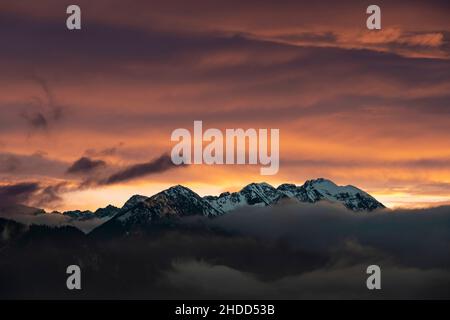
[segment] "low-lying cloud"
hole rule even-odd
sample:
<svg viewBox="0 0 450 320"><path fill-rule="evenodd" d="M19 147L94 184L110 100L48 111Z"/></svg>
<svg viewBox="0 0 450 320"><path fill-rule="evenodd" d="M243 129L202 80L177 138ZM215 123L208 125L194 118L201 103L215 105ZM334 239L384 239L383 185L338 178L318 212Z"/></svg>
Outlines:
<svg viewBox="0 0 450 320"><path fill-rule="evenodd" d="M37 232L22 256L28 263L24 264L20 254L14 254L14 260L2 265L0 258L0 278L7 273L9 278L2 278L10 291L0 290L0 296L30 297L36 295L23 286L14 278L27 279L41 289L36 297L64 297L68 292L59 290L59 278L49 271L38 280L32 272L11 270L8 266L18 263L35 268L45 261L45 269L59 269L72 260L75 252L87 280L83 297L121 298L190 299L266 299L308 299L312 298L379 299L405 299L450 298L450 207L415 210L384 210L377 212L355 212L325 203L308 204L288 203L273 207L253 208L246 207L214 219L200 217L183 219L179 225L154 229L149 232L130 233L125 236L105 235L99 238L95 231L81 238L70 236L63 238L66 231L57 231L59 241L41 241L42 231ZM382 291L369 291L366 287L366 268L373 264L380 265ZM45 257L34 252L45 252Z"/></svg>
<svg viewBox="0 0 450 320"><path fill-rule="evenodd" d="M226 230L252 236L265 241L283 241L296 248L331 253L341 243L352 241L369 248L374 248L386 254L386 258L393 259L397 262L413 267L427 268L432 267L450 267L450 207L446 206L434 208L410 210L380 210L369 213L363 212L353 212L343 207L330 204L301 204L287 204L270 208L245 208L212 220L208 223Z"/></svg>

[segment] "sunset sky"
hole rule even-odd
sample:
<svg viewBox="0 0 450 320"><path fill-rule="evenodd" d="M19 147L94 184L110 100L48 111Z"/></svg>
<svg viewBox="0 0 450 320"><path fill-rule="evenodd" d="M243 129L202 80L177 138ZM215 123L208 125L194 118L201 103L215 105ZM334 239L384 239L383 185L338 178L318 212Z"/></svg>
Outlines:
<svg viewBox="0 0 450 320"><path fill-rule="evenodd" d="M23 1L1 1L0 7L0 186L18 186L6 201L18 201L50 210L93 209L111 204L120 206L133 194L151 195L175 184L182 184L202 195L238 190L248 183L265 181L275 186L285 182L301 184L308 179L324 177L343 185L352 184L368 192L389 207L418 207L450 203L450 1L375 1L382 9L382 31L366 30L366 1L219 1L90 1ZM280 171L275 176L259 176L260 165L193 165L173 168L165 157L172 149L171 132L177 128L193 129L193 120L202 120L204 128L280 128ZM66 6L78 3L82 12L82 30L70 31L66 28Z"/></svg>

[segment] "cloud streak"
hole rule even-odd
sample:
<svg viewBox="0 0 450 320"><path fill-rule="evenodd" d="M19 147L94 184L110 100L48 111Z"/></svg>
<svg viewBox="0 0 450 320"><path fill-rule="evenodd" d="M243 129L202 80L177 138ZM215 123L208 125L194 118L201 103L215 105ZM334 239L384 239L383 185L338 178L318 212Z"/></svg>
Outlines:
<svg viewBox="0 0 450 320"><path fill-rule="evenodd" d="M106 166L106 162L102 160L94 160L87 157L82 157L74 162L67 170L67 173L72 174L85 174L90 173L95 170Z"/></svg>
<svg viewBox="0 0 450 320"><path fill-rule="evenodd" d="M140 178L147 175L155 174L163 172L177 167L173 163L169 155L168 154L164 154L159 157L155 159L145 163L141 163L132 165L126 168L111 175L107 178L101 181L100 184L104 184L106 185L129 181L131 180Z"/></svg>
<svg viewBox="0 0 450 320"><path fill-rule="evenodd" d="M14 204L26 202L30 200L40 189L39 184L34 182L24 182L22 183L12 184L0 186L0 206L6 206Z"/></svg>

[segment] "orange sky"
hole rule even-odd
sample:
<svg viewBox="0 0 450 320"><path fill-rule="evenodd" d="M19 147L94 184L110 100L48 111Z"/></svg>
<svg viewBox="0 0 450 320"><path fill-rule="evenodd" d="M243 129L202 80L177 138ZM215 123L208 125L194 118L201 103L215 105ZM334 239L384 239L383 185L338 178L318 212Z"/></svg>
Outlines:
<svg viewBox="0 0 450 320"><path fill-rule="evenodd" d="M286 182L301 184L309 178L326 177L340 184L351 184L366 190L387 206L413 207L446 204L450 201L450 32L449 5L447 1L378 1L382 11L382 31L365 30L365 2L349 1L344 4L331 1L310 4L299 1L263 1L256 1L119 1L77 1L82 10L82 31L69 32L65 27L65 6L59 1L20 1L0 4L0 157L0 185L35 182L40 190L26 197L27 203L50 209L92 209L109 204L120 205L135 193L150 195L174 184L184 184L202 195L237 190L250 182L266 181L275 185ZM134 165L148 162L171 150L170 133L177 128L192 128L194 120L202 120L205 128L280 128L280 172L274 176L259 176L259 166L191 166L155 172L110 185L90 183ZM94 171L69 174L67 169L82 156L102 163Z"/></svg>

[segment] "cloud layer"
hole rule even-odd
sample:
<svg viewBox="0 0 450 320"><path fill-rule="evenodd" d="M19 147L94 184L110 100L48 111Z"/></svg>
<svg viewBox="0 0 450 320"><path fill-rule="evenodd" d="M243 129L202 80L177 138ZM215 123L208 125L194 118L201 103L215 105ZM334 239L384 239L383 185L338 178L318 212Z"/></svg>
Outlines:
<svg viewBox="0 0 450 320"><path fill-rule="evenodd" d="M68 291L61 289L60 283L65 281L58 272L76 256L83 271L85 285L82 294L83 298L224 299L309 299L313 298L340 299L411 299L450 298L450 268L449 248L450 242L450 208L446 207L422 210L386 211L367 213L355 213L342 208L319 203L314 205L302 204L285 204L270 208L244 208L215 219L189 218L174 226L129 232L124 236L91 233L87 236L70 229L48 229L32 226L26 236L22 235L19 249L13 245L0 252L0 278L4 285L0 291L1 297L67 297ZM370 291L366 289L367 267L374 264L381 266L381 291ZM36 277L27 268L42 269L41 277ZM18 236L9 231L10 242ZM0 220L0 233L4 232L4 225ZM30 285L40 290L30 291Z"/></svg>

